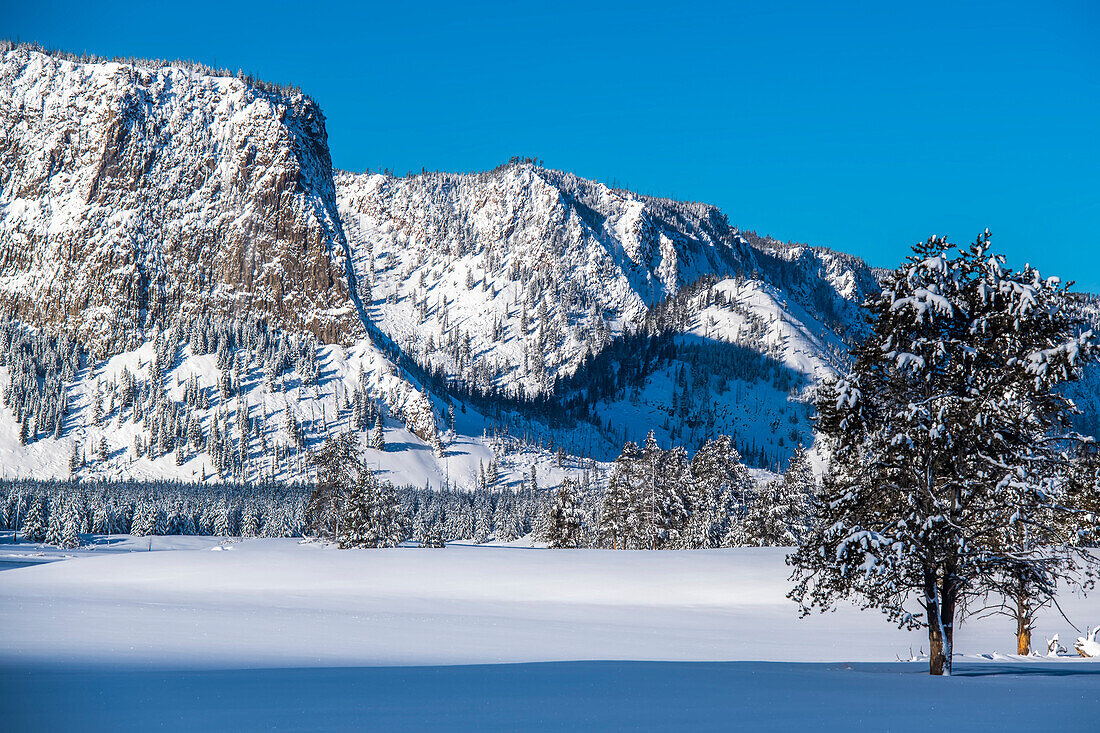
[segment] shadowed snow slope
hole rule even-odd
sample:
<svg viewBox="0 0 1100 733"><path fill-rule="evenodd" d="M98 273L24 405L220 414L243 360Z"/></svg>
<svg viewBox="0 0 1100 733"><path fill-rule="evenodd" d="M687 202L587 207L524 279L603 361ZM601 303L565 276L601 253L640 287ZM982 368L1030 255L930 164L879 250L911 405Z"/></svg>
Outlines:
<svg viewBox="0 0 1100 733"><path fill-rule="evenodd" d="M196 668L375 665L423 665L606 659L644 660L893 661L927 645L922 634L897 631L876 613L848 609L799 621L794 604L784 597L789 586L782 548L679 552L555 551L532 549L453 546L441 551L415 550L336 551L286 540L256 540L221 549L125 554L72 560L0 573L0 663L60 662ZM1013 626L1006 618L962 626L957 649L964 654L1013 648ZM1061 604L1080 625L1090 602L1067 596ZM1050 616L1041 618L1037 635L1071 632L1065 622Z"/></svg>

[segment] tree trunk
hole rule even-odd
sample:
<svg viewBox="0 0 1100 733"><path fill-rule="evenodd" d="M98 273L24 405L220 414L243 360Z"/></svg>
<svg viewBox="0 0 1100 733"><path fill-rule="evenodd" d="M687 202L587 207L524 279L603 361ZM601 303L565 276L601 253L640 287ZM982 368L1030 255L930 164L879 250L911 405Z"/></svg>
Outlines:
<svg viewBox="0 0 1100 733"><path fill-rule="evenodd" d="M1017 643L1017 654L1024 656L1030 655L1031 650L1031 629L1022 618L1018 620Z"/></svg>
<svg viewBox="0 0 1100 733"><path fill-rule="evenodd" d="M924 589L925 596L923 605L925 609L929 636L929 674L935 676L944 675L945 663L944 649L945 643L944 629L941 622L940 603L940 597L935 570L925 570Z"/></svg>
<svg viewBox="0 0 1100 733"><path fill-rule="evenodd" d="M1017 654L1027 657L1031 652L1031 641L1033 625L1032 611L1024 585L1021 582L1015 602L1015 614L1017 622Z"/></svg>
<svg viewBox="0 0 1100 733"><path fill-rule="evenodd" d="M930 614L930 621L928 626L930 651L929 664L930 666L929 671L930 675L937 676L944 674L944 664L945 660L943 652L944 648L944 641L942 632L938 622L938 614L934 617Z"/></svg>
<svg viewBox="0 0 1100 733"><path fill-rule="evenodd" d="M953 634L953 624L955 608L957 603L957 593L949 583L940 584L934 569L925 573L925 597L924 604L928 621L930 653L929 659L930 675L937 676L950 676L952 672ZM950 579L949 568L943 574Z"/></svg>
<svg viewBox="0 0 1100 733"><path fill-rule="evenodd" d="M943 651L944 659L944 669L942 673L947 676L951 676L953 669L953 650L954 612L956 603L953 597L945 598L941 608L941 624L944 630L944 647Z"/></svg>

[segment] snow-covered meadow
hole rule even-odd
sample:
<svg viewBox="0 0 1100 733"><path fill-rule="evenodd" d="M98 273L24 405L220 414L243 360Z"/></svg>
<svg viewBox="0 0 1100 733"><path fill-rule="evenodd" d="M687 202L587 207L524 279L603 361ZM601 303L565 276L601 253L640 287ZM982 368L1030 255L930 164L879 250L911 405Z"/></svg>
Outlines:
<svg viewBox="0 0 1100 733"><path fill-rule="evenodd" d="M1087 729L1100 707L1100 664L1074 657L1024 659L996 652L1014 648L1013 624L1001 616L965 623L958 632L957 677L928 680L926 662L905 662L928 644L920 632L899 632L876 613L849 608L800 620L790 600L782 548L649 552L548 550L523 546L451 545L444 549L340 550L294 540L225 541L218 538L116 538L116 544L68 553L70 559L0 572L0 718L46 729L69 727L244 729L376 728L480 730L679 727L784 729L858 727L903 730L925 728L924 713L945 705L966 730ZM1077 625L1100 622L1097 600L1066 593L1059 603ZM1040 620L1036 640L1058 633L1066 646L1077 635L1065 620L1048 611ZM1 560L49 560L62 554L5 544Z"/></svg>

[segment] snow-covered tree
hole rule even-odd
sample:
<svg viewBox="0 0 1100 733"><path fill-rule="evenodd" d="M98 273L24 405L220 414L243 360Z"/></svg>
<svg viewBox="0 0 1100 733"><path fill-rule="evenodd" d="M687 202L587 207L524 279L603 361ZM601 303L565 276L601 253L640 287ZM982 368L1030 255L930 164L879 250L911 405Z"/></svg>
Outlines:
<svg viewBox="0 0 1100 733"><path fill-rule="evenodd" d="M47 522L45 538L45 543L50 545L59 546L61 545L64 526L64 511L62 507L62 497L59 495L51 498L49 516Z"/></svg>
<svg viewBox="0 0 1100 733"><path fill-rule="evenodd" d="M424 548L445 548L445 542L442 533L442 528L439 522L432 521L421 527L417 534L417 540L420 546Z"/></svg>
<svg viewBox="0 0 1100 733"><path fill-rule="evenodd" d="M372 499L370 488L358 480L349 489L340 504L340 520L338 524L336 540L341 549L373 547L374 535L372 524Z"/></svg>
<svg viewBox="0 0 1100 733"><path fill-rule="evenodd" d="M635 546L641 549L664 549L678 546L682 532L688 519L688 507L685 497L691 489L692 480L686 454L681 447L666 451L657 444L654 434L650 430L640 455L637 477L641 480L634 485L634 494L632 498L633 522L633 531Z"/></svg>
<svg viewBox="0 0 1100 733"><path fill-rule="evenodd" d="M386 444L383 419L380 411L375 422L374 430L371 435L371 447L378 451L386 451Z"/></svg>
<svg viewBox="0 0 1100 733"><path fill-rule="evenodd" d="M105 503L100 502L95 505L91 522L91 532L98 534L107 534L111 533L111 525L107 507Z"/></svg>
<svg viewBox="0 0 1100 733"><path fill-rule="evenodd" d="M380 482L371 471L364 469L359 472L354 484L342 501L341 516L337 538L339 546L343 549L396 547L406 538L405 522L396 496L391 484Z"/></svg>
<svg viewBox="0 0 1100 733"><path fill-rule="evenodd" d="M367 483L372 483L371 496L371 511L374 547L396 547L408 537L407 521L394 487L390 482L379 482L372 472L365 471Z"/></svg>
<svg viewBox="0 0 1100 733"><path fill-rule="evenodd" d="M916 246L906 262L886 278L880 293L867 301L871 335L856 349L850 374L824 385L817 394L818 429L833 453L811 533L792 559L796 584L791 596L805 612L828 608L845 596L879 609L903 626L928 628L931 674L950 674L955 623L964 604L985 591L991 578L1023 569L1038 573L1044 584L1077 579L1080 568L1096 561L1075 548L1062 473L1065 445L1074 439L1065 422L1074 407L1056 388L1076 378L1081 365L1094 354L1093 333L1081 330L1057 280L1043 279L1030 267L1014 272L990 252L988 233L958 252L941 237ZM906 604L914 596L922 611L916 614Z"/></svg>
<svg viewBox="0 0 1100 733"><path fill-rule="evenodd" d="M44 518L42 502L38 497L32 497L27 507L21 529L21 533L26 540L35 543L40 543L45 541L46 537L47 526Z"/></svg>
<svg viewBox="0 0 1100 733"><path fill-rule="evenodd" d="M147 534L157 536L163 536L168 534L167 519L167 515L163 506L160 506L150 512L148 530Z"/></svg>
<svg viewBox="0 0 1100 733"><path fill-rule="evenodd" d="M309 499L310 529L321 537L335 540L340 531L338 526L342 517L344 500L356 486L364 470L361 460L358 434L352 431L329 437L322 446L311 455L310 460L315 472L315 487Z"/></svg>
<svg viewBox="0 0 1100 733"><path fill-rule="evenodd" d="M598 539L601 546L613 549L627 549L630 532L631 504L633 493L633 473L639 453L635 443L629 442L624 445L622 452L616 461L603 497L598 530Z"/></svg>
<svg viewBox="0 0 1100 733"><path fill-rule="evenodd" d="M769 482L750 501L741 519L730 527L725 544L729 546L795 546L807 535L816 486L815 479L804 449L800 446L790 458L788 469L780 480Z"/></svg>
<svg viewBox="0 0 1100 733"><path fill-rule="evenodd" d="M584 519L584 514L580 507L578 486L575 480L567 478L554 490L549 516L549 523L545 538L549 548L580 548Z"/></svg>
<svg viewBox="0 0 1100 733"><path fill-rule="evenodd" d="M214 521L214 535L225 537L233 536L234 532L233 521L233 510L229 503L223 499L219 503L215 510Z"/></svg>
<svg viewBox="0 0 1100 733"><path fill-rule="evenodd" d="M80 546L80 527L82 519L75 501L70 501L64 516L62 533L58 547L65 549L74 549Z"/></svg>
<svg viewBox="0 0 1100 733"><path fill-rule="evenodd" d="M692 458L691 467L693 487L690 493L691 515L687 526L684 547L705 548L719 547L730 528L738 519L753 496L755 484L729 436L721 435L704 443Z"/></svg>

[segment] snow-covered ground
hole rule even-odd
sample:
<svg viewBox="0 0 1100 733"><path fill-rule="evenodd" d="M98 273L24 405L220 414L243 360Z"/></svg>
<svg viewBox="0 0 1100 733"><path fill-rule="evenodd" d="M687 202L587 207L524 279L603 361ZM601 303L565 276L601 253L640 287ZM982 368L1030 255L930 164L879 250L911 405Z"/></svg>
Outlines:
<svg viewBox="0 0 1100 733"><path fill-rule="evenodd" d="M289 728L516 729L732 727L739 723L778 729L858 724L886 729L926 729L931 711L949 712L969 730L1057 728L1082 731L1100 706L1100 663L1073 658L1024 660L995 652L1014 648L1013 623L1000 617L964 624L957 632L959 679L928 680L926 662L901 662L927 645L921 633L897 631L877 614L849 608L801 620L789 599L783 549L658 552L575 551L452 545L447 548L341 551L290 540L221 541L216 538L187 538L186 549L158 552L135 539L81 553L79 558L0 572L0 690L0 720L39 721L47 730L97 721L121 730L156 726L227 729ZM1066 593L1060 605L1077 625L1100 622L1097 601ZM1077 635L1056 613L1042 616L1035 639L1059 632L1064 643ZM4 545L6 556L32 549ZM46 704L55 692L67 705Z"/></svg>
<svg viewBox="0 0 1100 733"><path fill-rule="evenodd" d="M0 713L10 730L209 731L664 731L854 731L1004 733L1008 731L1095 731L1100 677L1094 664L965 664L963 674L951 679L931 678L916 664L679 663L606 661L445 667L306 667L277 669L181 671L115 669L0 669Z"/></svg>

